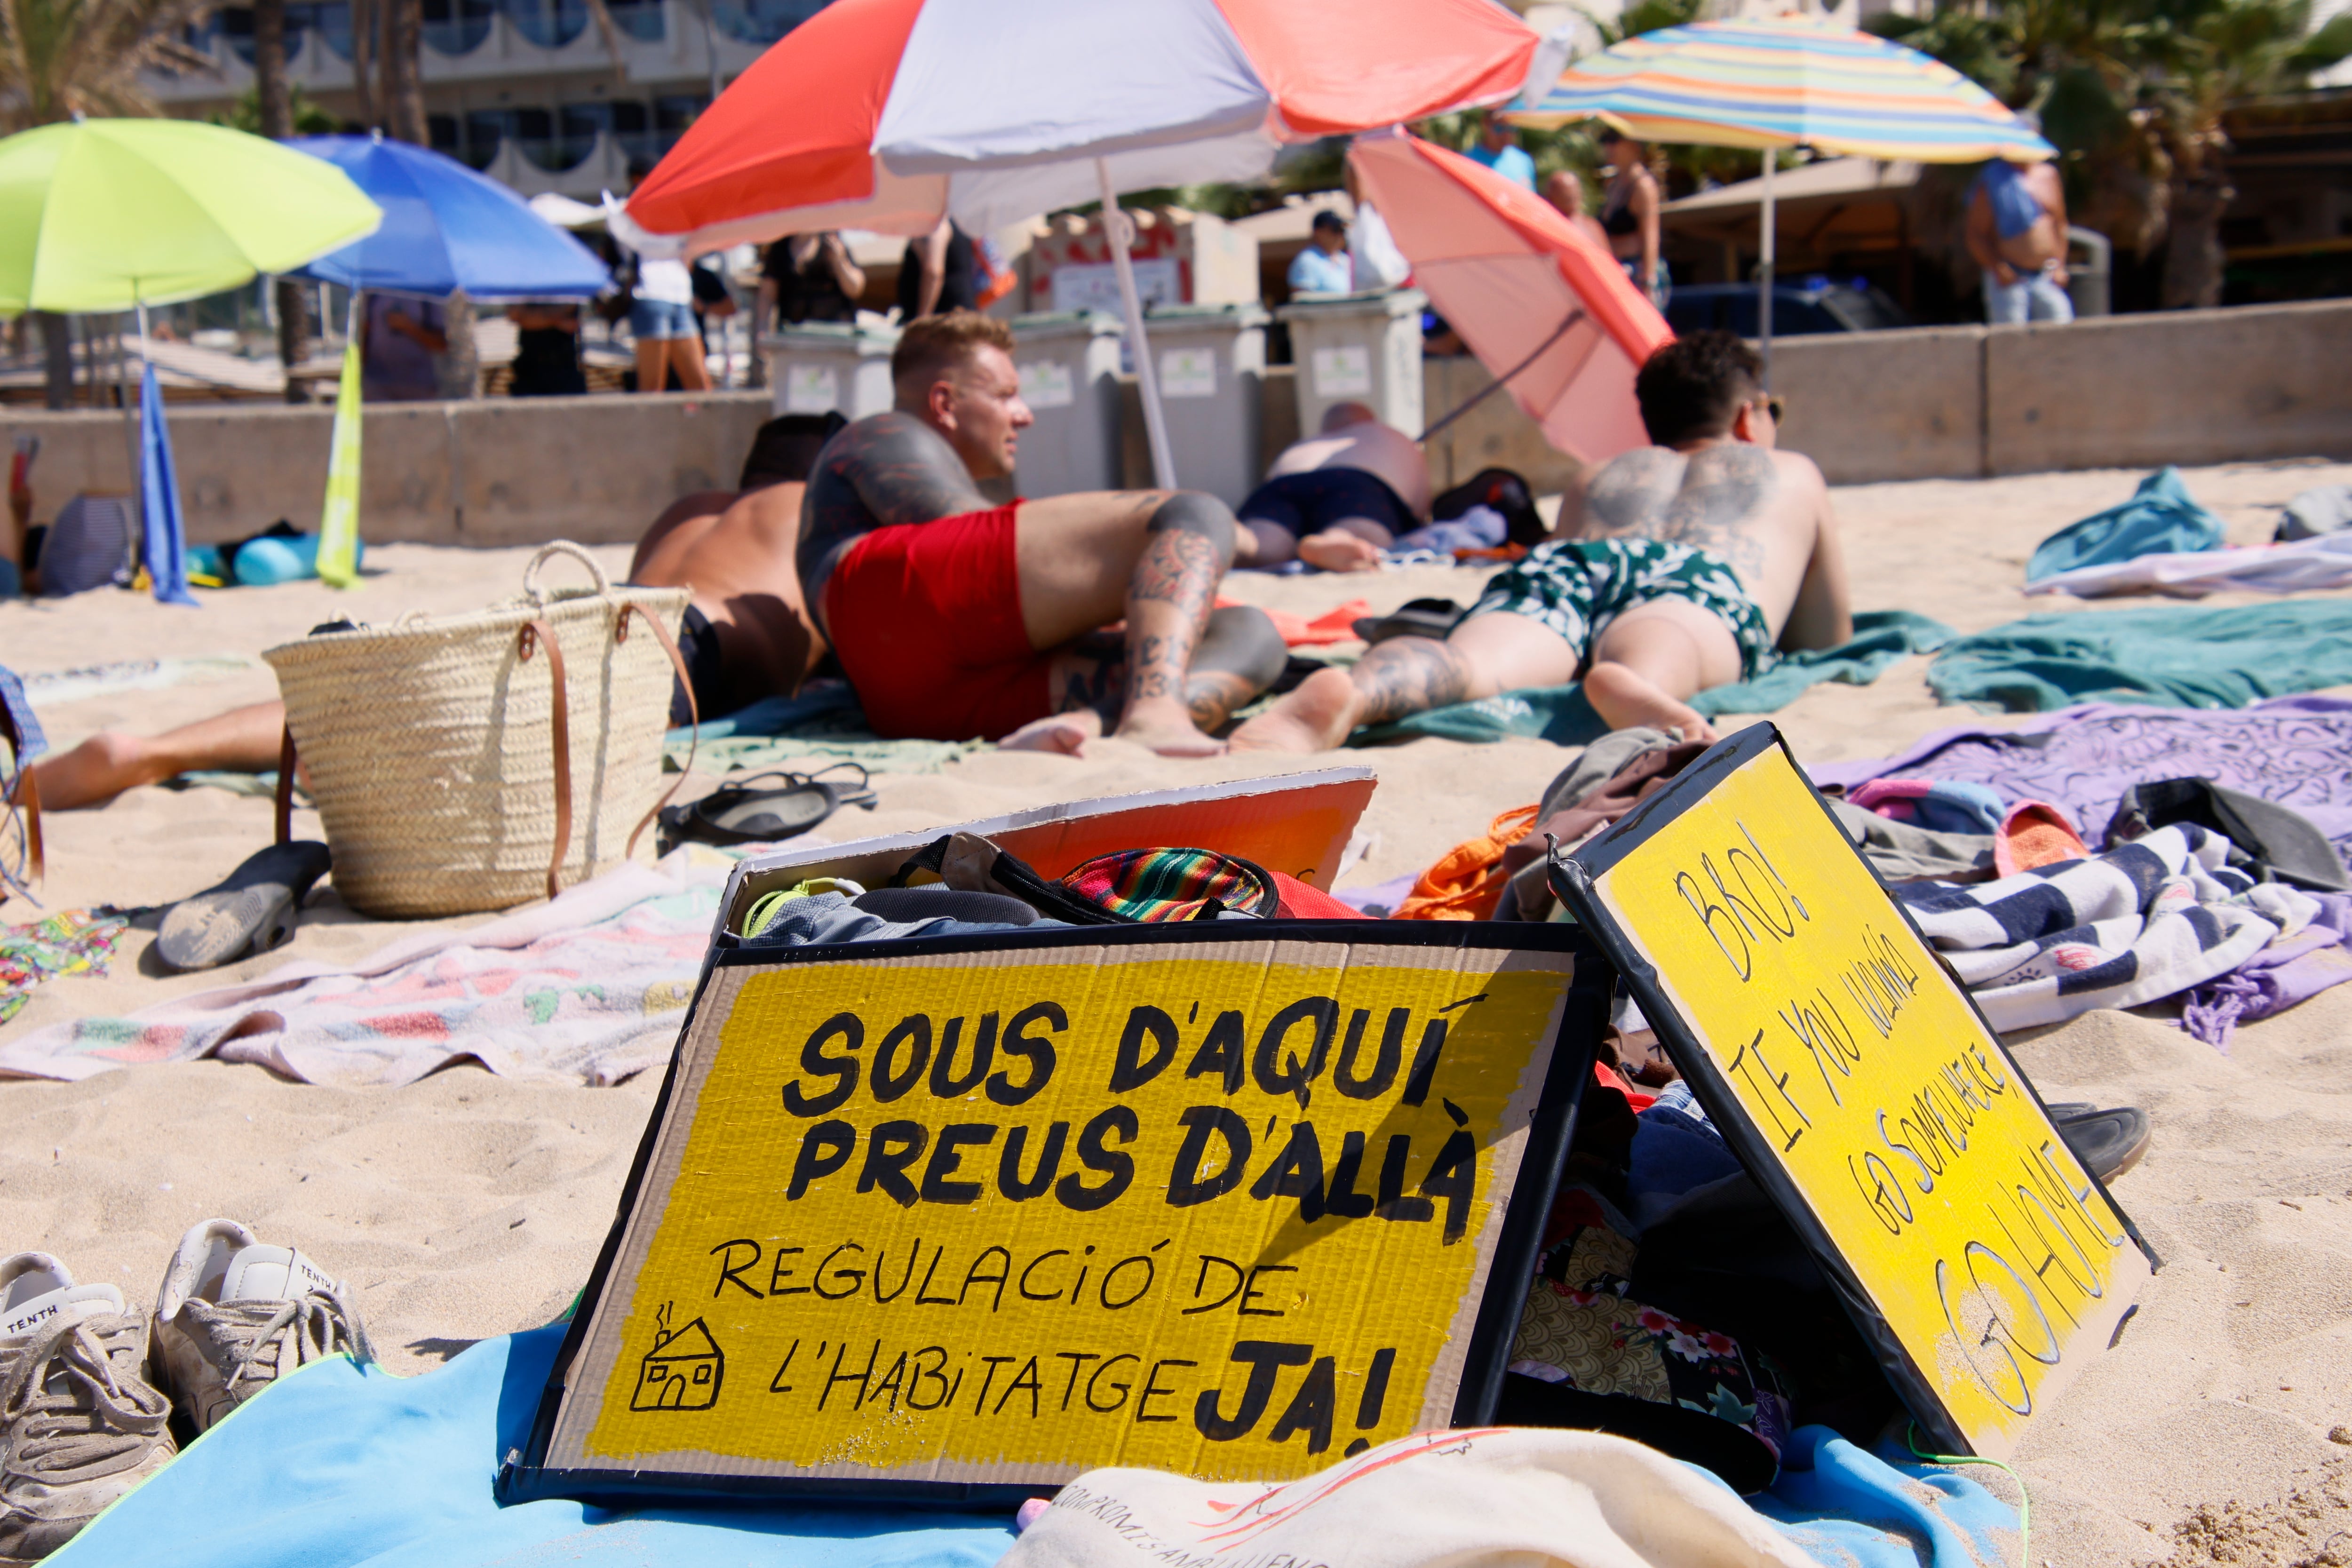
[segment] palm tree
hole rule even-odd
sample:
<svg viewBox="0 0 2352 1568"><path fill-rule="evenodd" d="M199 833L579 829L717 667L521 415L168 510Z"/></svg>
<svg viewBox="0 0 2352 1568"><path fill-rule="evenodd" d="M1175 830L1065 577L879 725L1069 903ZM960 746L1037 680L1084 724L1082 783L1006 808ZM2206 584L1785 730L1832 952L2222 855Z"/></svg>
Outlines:
<svg viewBox="0 0 2352 1568"><path fill-rule="evenodd" d="M142 73L152 68L209 68L210 60L181 40L183 30L208 15L218 0L0 0L0 133L10 133L83 115L157 115L162 110L141 83ZM69 406L73 395L69 328L64 317L35 311L47 348L47 405L53 409Z"/></svg>
<svg viewBox="0 0 2352 1568"><path fill-rule="evenodd" d="M2038 110L2044 132L2061 151L2071 205L2084 223L2144 255L2162 242L2165 259L2161 301L2168 307L2217 305L2222 289L2220 220L2231 199L2222 111L2233 100L2294 89L2313 73L2352 55L2352 13L2313 30L2313 0L2000 0L1988 8L1969 0L1942 0L1926 16L1881 16L1870 29L1927 52L1977 80L2012 107Z"/></svg>

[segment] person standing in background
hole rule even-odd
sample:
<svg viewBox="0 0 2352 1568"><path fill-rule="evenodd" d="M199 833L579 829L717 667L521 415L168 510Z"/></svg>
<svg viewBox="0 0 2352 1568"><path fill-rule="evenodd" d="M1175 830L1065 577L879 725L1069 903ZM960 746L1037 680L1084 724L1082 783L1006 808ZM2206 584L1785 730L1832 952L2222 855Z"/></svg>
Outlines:
<svg viewBox="0 0 2352 1568"><path fill-rule="evenodd" d="M435 400L441 395L436 357L448 350L446 318L441 308L429 302L370 292L366 297L362 351L363 400L370 403Z"/></svg>
<svg viewBox="0 0 2352 1568"><path fill-rule="evenodd" d="M1660 257L1662 195L1656 176L1649 167L1647 147L1605 126L1597 141L1613 173L1606 190L1600 223L1612 250L1633 282L1663 311L1671 295L1669 277Z"/></svg>
<svg viewBox="0 0 2352 1568"><path fill-rule="evenodd" d="M1352 268L1348 252L1348 232L1346 224L1334 211L1318 211L1311 220L1309 244L1295 257L1286 276L1293 294L1335 294L1350 292L1353 287Z"/></svg>
<svg viewBox="0 0 2352 1568"><path fill-rule="evenodd" d="M977 308L978 264L973 243L951 220L944 217L930 234L910 240L904 252L898 285L898 300L901 326L928 316Z"/></svg>
<svg viewBox="0 0 2352 1568"><path fill-rule="evenodd" d="M691 393L709 390L711 383L704 360L693 309L695 295L693 281L686 263L677 259L637 257L629 318L635 347L636 391L646 395L664 391L673 372L681 389Z"/></svg>
<svg viewBox="0 0 2352 1568"><path fill-rule="evenodd" d="M761 329L814 321L846 323L856 321L858 300L867 285L865 272L855 263L837 230L787 236L767 247L754 318Z"/></svg>
<svg viewBox="0 0 2352 1568"><path fill-rule="evenodd" d="M509 393L515 397L585 395L587 389L579 352L580 308L574 303L523 303L507 307L506 317L517 326L517 353L512 364Z"/></svg>
<svg viewBox="0 0 2352 1568"><path fill-rule="evenodd" d="M1466 155L1531 192L1537 188L1536 170L1533 159L1520 144L1517 127L1490 110L1482 112L1478 139L1468 151Z"/></svg>
<svg viewBox="0 0 2352 1568"><path fill-rule="evenodd" d="M1541 189L1546 200L1563 215L1576 230L1604 249L1609 248L1609 237L1598 222L1585 213L1583 184L1575 173L1563 170L1556 172L1545 180Z"/></svg>
<svg viewBox="0 0 2352 1568"><path fill-rule="evenodd" d="M2064 260L2068 227L2063 184L2053 162L2021 163L1994 159L1981 169L1969 187L1964 233L1968 247L1982 270L1986 317L1990 324L2010 324L2038 321L2063 323L2074 320Z"/></svg>

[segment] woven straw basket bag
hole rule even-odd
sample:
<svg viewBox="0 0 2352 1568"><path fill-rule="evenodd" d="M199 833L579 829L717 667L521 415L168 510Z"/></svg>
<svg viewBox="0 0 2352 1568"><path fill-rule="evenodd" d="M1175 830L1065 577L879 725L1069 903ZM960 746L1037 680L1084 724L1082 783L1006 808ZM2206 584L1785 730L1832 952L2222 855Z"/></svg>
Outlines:
<svg viewBox="0 0 2352 1568"><path fill-rule="evenodd" d="M478 613L431 618L406 616L389 627L320 634L268 650L288 711L278 790L278 840L288 838L295 758L302 759L332 853L334 886L352 908L383 919L433 917L512 907L615 867L633 854L638 835L666 798L660 767L675 676L686 678L674 637L689 595L685 589L614 587L592 554L567 541L543 546L525 569L521 595ZM560 554L585 565L594 587L551 590L541 584L541 569Z"/></svg>

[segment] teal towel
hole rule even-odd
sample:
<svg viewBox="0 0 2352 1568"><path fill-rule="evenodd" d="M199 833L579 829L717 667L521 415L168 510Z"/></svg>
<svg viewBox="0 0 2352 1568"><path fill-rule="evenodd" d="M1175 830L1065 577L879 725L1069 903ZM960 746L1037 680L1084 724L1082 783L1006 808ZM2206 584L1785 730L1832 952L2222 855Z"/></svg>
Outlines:
<svg viewBox="0 0 2352 1568"><path fill-rule="evenodd" d="M1788 704L1806 689L1825 680L1866 685L1907 654L1934 652L1958 635L1948 626L1913 611L1893 610L1857 614L1853 640L1832 649L1805 651L1785 656L1750 680L1698 693L1691 705L1704 715L1772 712ZM1563 745L1583 745L1609 731L1577 684L1507 692L1479 701L1444 707L1356 731L1348 743L1361 746L1433 737L1488 743L1512 736L1537 738Z"/></svg>
<svg viewBox="0 0 2352 1568"><path fill-rule="evenodd" d="M2297 600L2231 608L2162 607L2116 612L2085 611L2038 615L1950 642L1929 668L1927 681L1943 701L1969 703L1984 710L2045 711L2094 700L2168 707L2240 708L2260 700L2352 683L2352 600Z"/></svg>
<svg viewBox="0 0 2352 1568"><path fill-rule="evenodd" d="M2200 552L2220 548L2223 540L2222 521L2191 497L2176 468L2167 467L2143 479L2130 500L2074 522L2042 541L2028 562L2025 579L2030 583L2074 568L2125 561L2153 553Z"/></svg>

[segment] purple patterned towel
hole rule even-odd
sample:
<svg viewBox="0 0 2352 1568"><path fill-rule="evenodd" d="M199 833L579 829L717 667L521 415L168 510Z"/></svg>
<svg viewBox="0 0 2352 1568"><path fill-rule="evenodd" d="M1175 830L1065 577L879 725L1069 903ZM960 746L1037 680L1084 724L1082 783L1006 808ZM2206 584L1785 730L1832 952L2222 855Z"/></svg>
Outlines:
<svg viewBox="0 0 2352 1568"><path fill-rule="evenodd" d="M1807 766L1816 784L1851 786L1890 775L1964 780L1988 784L2012 800L2042 799L2065 807L2093 845L2100 845L2123 790L2137 783L2198 776L2294 808L2315 823L2342 850L2352 851L2352 700L2307 695L2272 700L2240 710L2160 709L2101 703L2077 705L2034 718L2011 730L1966 724L1930 735L1898 757Z"/></svg>

